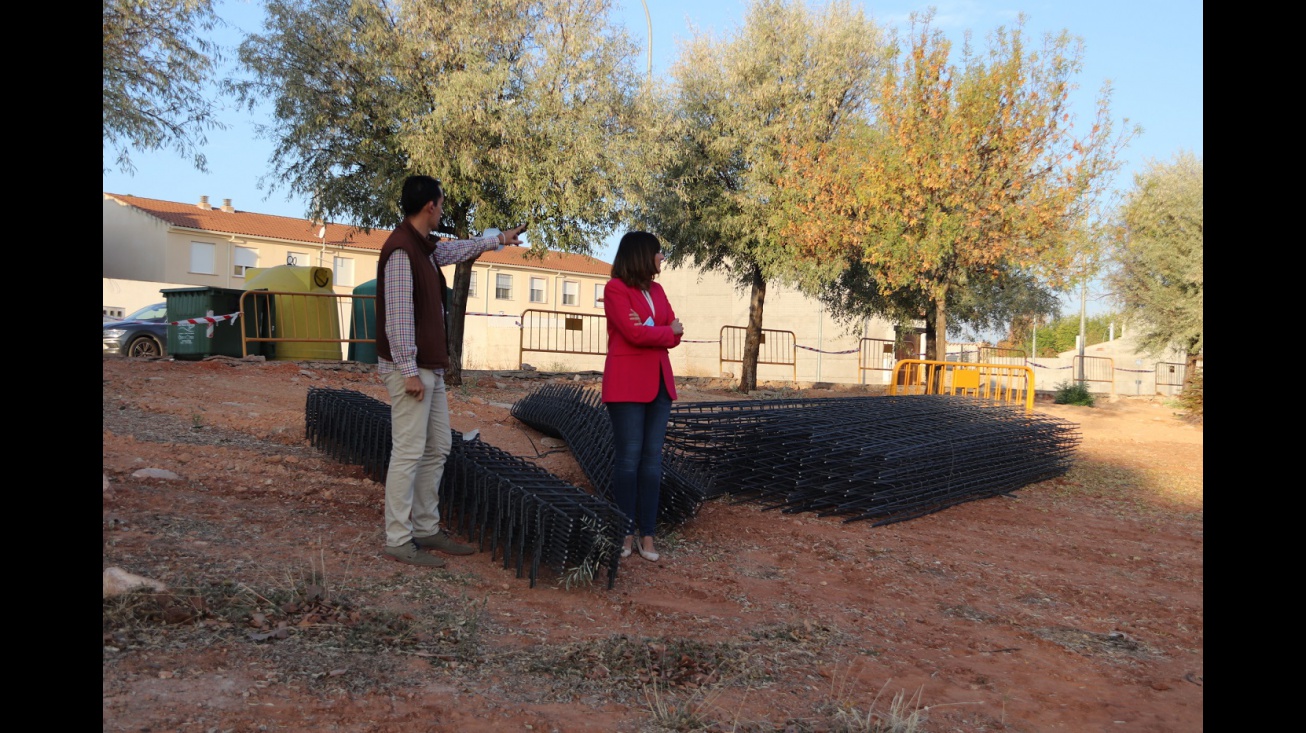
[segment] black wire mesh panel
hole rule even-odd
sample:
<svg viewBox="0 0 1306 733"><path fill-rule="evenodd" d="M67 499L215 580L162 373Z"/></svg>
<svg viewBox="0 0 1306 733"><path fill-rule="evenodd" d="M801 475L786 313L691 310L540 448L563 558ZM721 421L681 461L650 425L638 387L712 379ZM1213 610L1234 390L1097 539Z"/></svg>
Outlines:
<svg viewBox="0 0 1306 733"><path fill-rule="evenodd" d="M787 512L815 511L821 515L843 515L846 521L875 520L878 525L913 519L963 502L1011 492L1028 484L1067 473L1081 439L1077 425L1059 418L1027 413L1020 407L987 404L947 395L901 396L686 403L673 405L666 441L691 464L712 473L717 491Z"/></svg>
<svg viewBox="0 0 1306 733"><path fill-rule="evenodd" d="M514 566L519 577L528 572L533 588L542 565L561 575L581 569L592 575L606 566L609 588L613 587L618 569L625 517L616 506L550 474L544 469L478 439L467 441L456 430L441 497L441 512L463 534L503 559L505 569Z"/></svg>
<svg viewBox="0 0 1306 733"><path fill-rule="evenodd" d="M552 383L539 387L514 404L511 413L519 421L547 435L565 440L598 495L613 502L612 479L614 452L611 422L598 390L574 384ZM712 485L712 475L707 466L692 462L669 445L663 452L658 522L665 530L677 527L697 514Z"/></svg>
<svg viewBox="0 0 1306 733"><path fill-rule="evenodd" d="M390 407L386 403L353 390L322 388L310 388L307 395L305 413L306 439L314 446L340 462L362 466L367 477L378 482L384 482L390 456L391 440Z"/></svg>
<svg viewBox="0 0 1306 733"><path fill-rule="evenodd" d="M535 587L541 566L562 575L579 571L592 578L600 568L607 568L608 587L613 588L618 570L625 518L616 506L552 475L544 469L476 439L467 441L459 431L450 431L453 443L440 486L440 513L445 530L465 537L516 571L517 578L528 573L531 587ZM310 388L306 402L306 431L309 442L340 462L363 465L369 478L384 483L391 448L390 405L355 391L325 388Z"/></svg>

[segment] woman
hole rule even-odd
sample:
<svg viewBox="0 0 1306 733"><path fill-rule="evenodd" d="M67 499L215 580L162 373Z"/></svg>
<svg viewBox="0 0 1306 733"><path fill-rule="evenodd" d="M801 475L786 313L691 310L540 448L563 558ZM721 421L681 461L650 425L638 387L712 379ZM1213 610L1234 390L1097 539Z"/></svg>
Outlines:
<svg viewBox="0 0 1306 733"><path fill-rule="evenodd" d="M611 488L618 507L628 519L621 557L630 556L637 529L640 537L638 552L644 559L656 562L659 558L654 545L661 479L661 455L671 404L677 395L667 349L680 345L683 329L660 285L652 281L661 269L663 257L659 240L652 234L636 231L622 236L611 269L612 278L604 285L604 307L609 340L602 383L602 401L606 404L612 425L615 453Z"/></svg>

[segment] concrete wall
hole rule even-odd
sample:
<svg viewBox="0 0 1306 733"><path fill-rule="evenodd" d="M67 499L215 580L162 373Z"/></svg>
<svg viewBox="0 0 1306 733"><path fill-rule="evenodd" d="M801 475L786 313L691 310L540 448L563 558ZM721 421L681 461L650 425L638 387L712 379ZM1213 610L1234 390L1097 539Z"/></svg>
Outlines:
<svg viewBox="0 0 1306 733"><path fill-rule="evenodd" d="M158 281L177 281L166 276L166 255L169 224L109 198L103 200L103 269L102 276L107 279L153 282ZM140 305L146 305L155 299Z"/></svg>
<svg viewBox="0 0 1306 733"><path fill-rule="evenodd" d="M886 321L871 319L849 331L835 322L816 301L789 287L770 283L763 309L763 329L793 332L795 341L797 382L817 382L883 384L888 383L888 371L859 371L858 350L862 338L894 339L893 325ZM737 379L741 366L740 362L721 364L721 331L723 326L747 327L750 292L737 290L721 273L701 273L694 269L665 267L658 279L686 330L682 344L671 352L673 371L682 376L715 377L728 373ZM794 367L758 364L758 381L794 380Z"/></svg>

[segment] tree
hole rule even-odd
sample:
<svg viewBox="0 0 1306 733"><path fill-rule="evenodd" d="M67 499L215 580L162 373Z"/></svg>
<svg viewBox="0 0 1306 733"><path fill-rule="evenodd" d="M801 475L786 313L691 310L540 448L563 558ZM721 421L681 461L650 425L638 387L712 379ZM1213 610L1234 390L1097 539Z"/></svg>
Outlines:
<svg viewBox="0 0 1306 733"><path fill-rule="evenodd" d="M846 2L834 2L818 12L808 11L800 0L759 0L750 6L742 28L734 35L718 40L704 34L691 39L672 69L675 84L663 122L658 173L647 180L633 199L637 217L665 241L670 265L689 263L702 270L718 270L751 295L739 390L755 390L768 280L794 277L792 267L782 255L781 232L770 226L776 180L782 175L782 141L825 141L864 107L880 54L880 31L859 11L853 12Z"/></svg>
<svg viewBox="0 0 1306 733"><path fill-rule="evenodd" d="M1024 318L1013 321L1010 330L999 345L1011 348L1024 349L1030 358L1053 357L1075 349L1080 331L1080 315L1077 313L1049 321ZM1112 323L1120 323L1121 317L1113 312L1087 316L1085 320L1085 347L1105 342L1110 338Z"/></svg>
<svg viewBox="0 0 1306 733"><path fill-rule="evenodd" d="M1110 85L1103 87L1092 127L1076 134L1067 101L1073 77L1082 67L1082 44L1066 34L1045 37L1043 49L1027 52L1021 22L1011 31L998 27L985 54L974 51L967 34L959 67L948 64L952 45L937 31L929 30L930 15L912 17L912 34L906 47L895 37L892 60L874 98L876 117L867 128L812 145L793 145L786 151L786 174L780 187L790 215L784 226L793 258L834 268L859 260L883 303L894 304L898 313L924 319L928 333L926 358L940 361L946 353L949 308L969 302L971 318L983 317L977 308L1007 283L1038 285L1046 291L1025 293L1046 305L1047 290L1066 286L1074 232L1081 224L1132 131L1113 137L1109 111Z"/></svg>
<svg viewBox="0 0 1306 733"><path fill-rule="evenodd" d="M191 156L196 169L207 171L205 156L198 150L207 140L203 131L226 127L215 115L216 107L203 88L221 55L220 48L205 35L220 23L213 10L211 0L103 0L103 140L121 171L130 173L136 171L130 156L131 149L156 150L172 146L182 157Z"/></svg>
<svg viewBox="0 0 1306 733"><path fill-rule="evenodd" d="M1186 355L1185 387L1193 377L1203 348L1203 166L1201 158L1183 150L1166 163L1151 161L1143 171L1135 175L1133 187L1119 212L1120 235L1114 247L1114 265L1108 279L1124 312L1137 329L1139 345L1156 355L1172 347Z"/></svg>
<svg viewBox="0 0 1306 733"><path fill-rule="evenodd" d="M270 0L266 33L242 42L239 56L252 77L231 86L243 100L274 99L274 122L262 131L277 141L269 182L310 196L313 218L348 218L363 228L389 228L399 224L398 191L407 174L428 174L440 179L446 192L445 229L462 238L489 228L529 223L532 252L541 257L549 249L585 253L620 222L621 202L641 119L638 95L643 80L634 64L639 50L607 18L611 4L603 0L579 4L556 0L449 1L436 3L371 0ZM461 346L471 262L455 267L450 324L451 362L445 381L461 383Z"/></svg>

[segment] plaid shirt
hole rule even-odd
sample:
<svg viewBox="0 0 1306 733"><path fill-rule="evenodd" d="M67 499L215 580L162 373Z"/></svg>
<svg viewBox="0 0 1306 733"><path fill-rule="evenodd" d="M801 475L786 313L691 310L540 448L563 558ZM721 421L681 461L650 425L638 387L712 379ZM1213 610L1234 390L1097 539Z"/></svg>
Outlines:
<svg viewBox="0 0 1306 733"><path fill-rule="evenodd" d="M398 370L406 377L417 376L415 328L414 321L412 272L405 251L397 250L390 255L384 271L386 308L385 312L386 332L390 345L393 362L378 355L378 373L382 374ZM442 242L437 246L429 259L434 268L474 259L484 252L497 249L500 245L498 236Z"/></svg>

